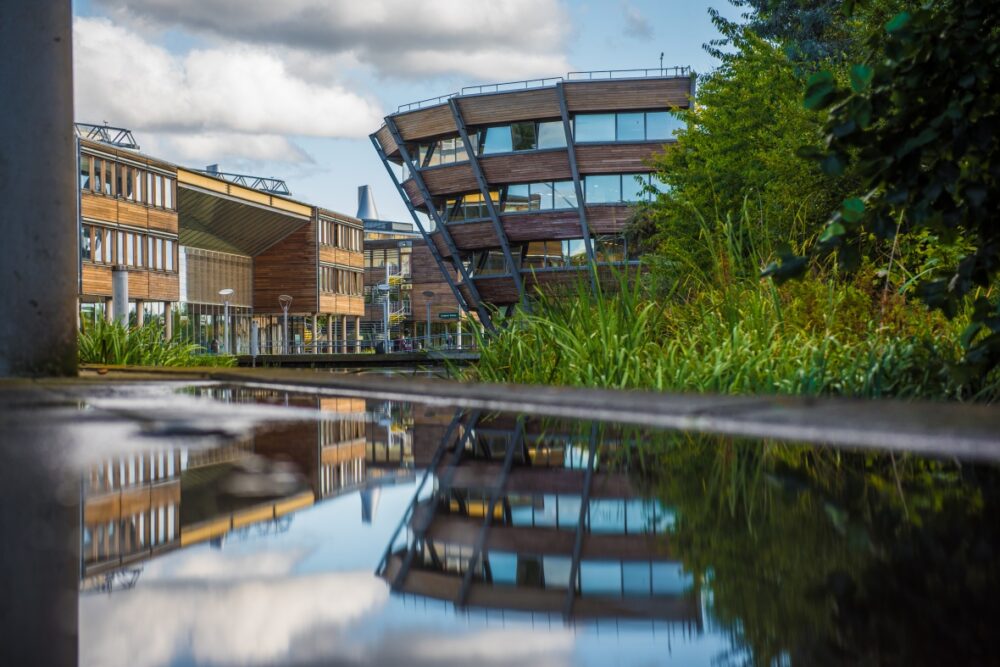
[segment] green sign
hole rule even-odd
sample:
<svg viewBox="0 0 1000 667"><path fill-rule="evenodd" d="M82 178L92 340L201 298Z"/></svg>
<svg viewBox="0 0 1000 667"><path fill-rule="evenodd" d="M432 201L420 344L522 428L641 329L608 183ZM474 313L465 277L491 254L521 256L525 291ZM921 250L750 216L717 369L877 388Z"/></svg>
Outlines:
<svg viewBox="0 0 1000 667"><path fill-rule="evenodd" d="M443 312L439 313L438 317L442 320L457 320L459 317L459 313L454 311L450 312Z"/></svg>

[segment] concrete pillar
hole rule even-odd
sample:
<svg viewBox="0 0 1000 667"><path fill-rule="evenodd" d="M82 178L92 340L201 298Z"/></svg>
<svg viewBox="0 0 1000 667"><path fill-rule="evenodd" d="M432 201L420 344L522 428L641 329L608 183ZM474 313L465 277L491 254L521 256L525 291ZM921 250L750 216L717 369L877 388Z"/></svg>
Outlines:
<svg viewBox="0 0 1000 667"><path fill-rule="evenodd" d="M336 352L335 346L334 317L332 314L327 314L327 334L328 352L332 353Z"/></svg>
<svg viewBox="0 0 1000 667"><path fill-rule="evenodd" d="M460 350L463 346L463 341L462 337L463 333L462 328L462 322L460 318L456 324L457 330L457 346Z"/></svg>
<svg viewBox="0 0 1000 667"><path fill-rule="evenodd" d="M173 336L172 304L171 302L163 302L164 312L164 336L166 340L171 340Z"/></svg>
<svg viewBox="0 0 1000 667"><path fill-rule="evenodd" d="M313 352L314 354L319 352L319 347L320 341L319 341L318 318L317 314L312 314L312 338Z"/></svg>
<svg viewBox="0 0 1000 667"><path fill-rule="evenodd" d="M346 353L351 351L348 344L348 316L344 315L346 316L342 316L341 338L342 340L342 351Z"/></svg>
<svg viewBox="0 0 1000 667"><path fill-rule="evenodd" d="M106 297L104 303L104 314L105 320L109 323L113 321L113 299L110 297Z"/></svg>
<svg viewBox="0 0 1000 667"><path fill-rule="evenodd" d="M144 323L143 301L138 299L135 301L136 313L136 322L137 326L142 326Z"/></svg>
<svg viewBox="0 0 1000 667"><path fill-rule="evenodd" d="M355 318L355 324L354 343L353 347L356 352L361 352L360 340L361 342L361 322L362 318L359 316Z"/></svg>
<svg viewBox="0 0 1000 667"><path fill-rule="evenodd" d="M113 317L113 321L120 323L125 326L128 326L129 315L128 300L129 302L128 287L128 272L126 268L121 266L116 266L112 269Z"/></svg>
<svg viewBox="0 0 1000 667"><path fill-rule="evenodd" d="M69 0L4 3L0 31L0 77L3 93L0 97L0 147L0 214L5 238L0 247L0 310L0 376L75 375L78 345L74 311L78 291L79 243L76 148L73 130L73 98L71 4ZM20 633L18 640L38 642L39 653L30 660L41 665L53 653L40 627L33 638Z"/></svg>

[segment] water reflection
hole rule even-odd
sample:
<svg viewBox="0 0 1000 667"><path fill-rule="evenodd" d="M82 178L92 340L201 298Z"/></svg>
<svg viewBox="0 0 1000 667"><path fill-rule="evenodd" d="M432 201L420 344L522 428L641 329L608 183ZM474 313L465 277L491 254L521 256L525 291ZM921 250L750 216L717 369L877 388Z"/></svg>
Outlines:
<svg viewBox="0 0 1000 667"><path fill-rule="evenodd" d="M281 405L300 410L296 418L205 450L176 446L106 460L84 474L83 551L81 566L81 654L86 664L424 664L428 665L619 664L995 664L1000 532L1000 475L996 466L691 436L397 402L298 395L280 391L209 386L189 390L207 400Z"/></svg>

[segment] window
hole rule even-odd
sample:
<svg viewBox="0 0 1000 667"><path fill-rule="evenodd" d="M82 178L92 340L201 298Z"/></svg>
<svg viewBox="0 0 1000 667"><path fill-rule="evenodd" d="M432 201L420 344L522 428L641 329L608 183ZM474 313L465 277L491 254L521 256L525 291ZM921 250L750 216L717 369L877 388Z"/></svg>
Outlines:
<svg viewBox="0 0 1000 667"><path fill-rule="evenodd" d="M153 190L154 194L153 201L153 205L157 207L163 207L163 177L159 175L154 176Z"/></svg>
<svg viewBox="0 0 1000 667"><path fill-rule="evenodd" d="M620 236L595 236L593 240L595 256L595 260L599 263L603 263L620 262L626 260L626 243L624 237Z"/></svg>
<svg viewBox="0 0 1000 667"><path fill-rule="evenodd" d="M150 206L155 204L153 197L154 185L153 187L154 175L150 172L146 172L146 201Z"/></svg>
<svg viewBox="0 0 1000 667"><path fill-rule="evenodd" d="M506 200L502 208L504 212L511 212L526 211L531 209L531 203L529 193L529 184L508 185Z"/></svg>
<svg viewBox="0 0 1000 667"><path fill-rule="evenodd" d="M533 183L529 185L530 191L531 208L539 210L551 210L553 207L553 185L550 181L549 183Z"/></svg>
<svg viewBox="0 0 1000 667"><path fill-rule="evenodd" d="M149 236L147 239L147 264L150 269L155 268L155 242L153 237Z"/></svg>
<svg viewBox="0 0 1000 667"><path fill-rule="evenodd" d="M144 240L145 236L140 234L136 234L135 257L135 266L139 267L143 267L144 263L143 259L145 242Z"/></svg>
<svg viewBox="0 0 1000 667"><path fill-rule="evenodd" d="M673 133L677 130L683 127L683 122L677 114L669 112L650 112L646 114L646 136L647 140L668 140L673 138Z"/></svg>
<svg viewBox="0 0 1000 667"><path fill-rule="evenodd" d="M173 210L173 179L164 176L164 208Z"/></svg>
<svg viewBox="0 0 1000 667"><path fill-rule="evenodd" d="M520 122L511 124L510 128L512 139L512 149L516 151L531 150L535 149L537 145L535 122Z"/></svg>
<svg viewBox="0 0 1000 667"><path fill-rule="evenodd" d="M92 258L92 228L88 225L82 225L80 238L81 242L81 259L89 262Z"/></svg>
<svg viewBox="0 0 1000 667"><path fill-rule="evenodd" d="M135 262L134 252L135 238L132 233L127 233L124 235L125 245L125 263L130 266L133 266Z"/></svg>
<svg viewBox="0 0 1000 667"><path fill-rule="evenodd" d="M554 183L554 209L577 208L578 204L576 189L573 181L558 181Z"/></svg>
<svg viewBox="0 0 1000 667"><path fill-rule="evenodd" d="M113 234L110 229L106 229L103 233L104 239L103 254L100 261L104 263L112 263L112 246Z"/></svg>
<svg viewBox="0 0 1000 667"><path fill-rule="evenodd" d="M154 256L155 260L155 266L150 267L159 270L163 270L163 239L159 238L155 238L155 252Z"/></svg>
<svg viewBox="0 0 1000 667"><path fill-rule="evenodd" d="M92 190L99 193L103 192L103 160L94 157L93 162L93 186Z"/></svg>
<svg viewBox="0 0 1000 667"><path fill-rule="evenodd" d="M79 186L80 190L90 190L91 170L91 162L92 158L88 155L80 153L79 174Z"/></svg>
<svg viewBox="0 0 1000 667"><path fill-rule="evenodd" d="M113 194L113 163L107 160L103 160L104 168L104 191L103 189L104 194L109 195Z"/></svg>
<svg viewBox="0 0 1000 667"><path fill-rule="evenodd" d="M619 113L617 116L617 126L616 141L641 141L645 139L645 114L641 113Z"/></svg>
<svg viewBox="0 0 1000 667"><path fill-rule="evenodd" d="M171 240L165 240L165 269L168 271L173 271L174 263L174 242Z"/></svg>
<svg viewBox="0 0 1000 667"><path fill-rule="evenodd" d="M551 122L542 122L538 123L538 130L537 149L563 148L566 147L566 136L562 121L555 121Z"/></svg>
<svg viewBox="0 0 1000 667"><path fill-rule="evenodd" d="M144 203L143 192L144 171L140 169L135 169L134 194L134 200L140 203Z"/></svg>
<svg viewBox="0 0 1000 667"><path fill-rule="evenodd" d="M586 247L583 239L572 239L562 241L562 252L564 260L567 265L577 265L586 263L588 261L586 251Z"/></svg>
<svg viewBox="0 0 1000 667"><path fill-rule="evenodd" d="M116 262L119 266L124 263L124 232L117 232L116 239Z"/></svg>
<svg viewBox="0 0 1000 667"><path fill-rule="evenodd" d="M622 176L622 195L621 200L624 202L633 202L644 201L648 199L645 189L648 184L649 176L645 174L638 175L634 174L626 174Z"/></svg>
<svg viewBox="0 0 1000 667"><path fill-rule="evenodd" d="M578 114L575 118L575 141L580 142L615 142L615 114Z"/></svg>
<svg viewBox="0 0 1000 667"><path fill-rule="evenodd" d="M594 175L585 177L585 196L587 204L613 203L621 202L621 179L620 175Z"/></svg>
<svg viewBox="0 0 1000 667"><path fill-rule="evenodd" d="M484 130L484 138L481 143L482 147L481 155L487 155L497 153L509 152L513 150L512 145L511 126L501 126L499 127L491 127Z"/></svg>

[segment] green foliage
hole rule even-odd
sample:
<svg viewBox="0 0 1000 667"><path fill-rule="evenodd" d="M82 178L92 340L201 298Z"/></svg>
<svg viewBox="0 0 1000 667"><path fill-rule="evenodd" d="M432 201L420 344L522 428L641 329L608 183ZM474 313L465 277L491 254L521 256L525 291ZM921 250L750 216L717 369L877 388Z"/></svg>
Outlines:
<svg viewBox="0 0 1000 667"><path fill-rule="evenodd" d="M235 366L235 357L229 356L204 355L198 345L177 340L165 340L162 326L154 320L139 327L127 327L117 322L108 322L102 318L88 325L79 334L79 359L81 363L144 366Z"/></svg>
<svg viewBox="0 0 1000 667"><path fill-rule="evenodd" d="M1000 365L1000 305L993 295L1000 266L1000 228L994 220L1000 203L1000 4L997 0L948 0L897 14L869 42L871 57L851 69L849 85L837 84L832 72L819 72L809 80L803 105L810 110L827 110L825 151L806 148L801 154L817 158L825 172L836 177L849 167L867 194L862 198L846 198L829 220L812 253L818 255L834 252L845 268L858 267L866 240L929 234L945 248L958 238L966 251L959 259L939 262L916 281L916 289L925 302L952 317L962 312L969 298L975 299L971 323L963 338L967 351L961 369L967 377L981 377ZM802 273L802 263L779 274L778 278Z"/></svg>

